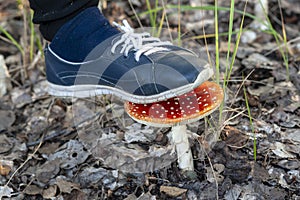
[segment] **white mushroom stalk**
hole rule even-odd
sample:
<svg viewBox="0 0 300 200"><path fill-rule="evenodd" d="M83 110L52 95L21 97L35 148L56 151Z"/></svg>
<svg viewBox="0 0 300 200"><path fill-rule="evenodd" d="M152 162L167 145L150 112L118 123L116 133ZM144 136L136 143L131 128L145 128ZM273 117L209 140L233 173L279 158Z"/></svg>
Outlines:
<svg viewBox="0 0 300 200"><path fill-rule="evenodd" d="M174 98L158 102L146 104L138 104L129 102L125 102L125 110L134 120L147 125L158 127L172 127L172 139L178 158L178 165L181 170L186 171L194 171L193 158L188 139L186 124L197 121L213 112L222 103L224 95L221 87L215 83L206 81L192 91Z"/></svg>
<svg viewBox="0 0 300 200"><path fill-rule="evenodd" d="M175 146L175 149L177 154L178 162L178 166L181 170L186 171L194 171L193 157L190 146L187 133L187 129L186 125L180 125L172 127L172 132L171 130L172 135L172 139Z"/></svg>

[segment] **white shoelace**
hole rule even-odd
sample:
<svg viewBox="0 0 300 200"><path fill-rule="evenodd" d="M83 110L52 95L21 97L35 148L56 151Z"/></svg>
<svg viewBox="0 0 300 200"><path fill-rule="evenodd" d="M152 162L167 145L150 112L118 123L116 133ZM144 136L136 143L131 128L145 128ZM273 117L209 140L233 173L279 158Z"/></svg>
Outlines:
<svg viewBox="0 0 300 200"><path fill-rule="evenodd" d="M172 43L168 41L164 42L162 41L158 38L150 36L150 34L146 32L142 33L135 33L133 28L131 28L131 27L127 21L128 20L123 20L123 25L120 25L115 22L112 23L119 28L124 32L120 39L112 46L111 51L113 53L115 53L116 48L120 45L122 45L122 50L121 48L120 53L122 53L126 56L128 56L129 51L133 49L135 51L135 61L139 61L141 55L148 55L161 51L169 51L169 49L161 46L166 45L172 45Z"/></svg>

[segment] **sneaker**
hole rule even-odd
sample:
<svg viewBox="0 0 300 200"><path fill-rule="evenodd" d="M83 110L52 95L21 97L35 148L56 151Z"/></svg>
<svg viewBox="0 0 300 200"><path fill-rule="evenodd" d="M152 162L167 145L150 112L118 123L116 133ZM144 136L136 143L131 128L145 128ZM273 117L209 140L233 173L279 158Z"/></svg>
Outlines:
<svg viewBox="0 0 300 200"><path fill-rule="evenodd" d="M112 94L117 96L124 100L136 103L149 103L160 101L180 95L192 90L208 79L213 75L213 71L205 60L200 59L197 55L186 49L172 45L170 42L164 42L157 38L151 37L149 33L136 33L130 26L127 21L123 21L123 25L114 24L115 26L110 25L97 8L88 8L73 19L65 24L58 32L50 44L45 49L46 73L48 84L48 90L51 95L62 97L87 97L105 94Z"/></svg>

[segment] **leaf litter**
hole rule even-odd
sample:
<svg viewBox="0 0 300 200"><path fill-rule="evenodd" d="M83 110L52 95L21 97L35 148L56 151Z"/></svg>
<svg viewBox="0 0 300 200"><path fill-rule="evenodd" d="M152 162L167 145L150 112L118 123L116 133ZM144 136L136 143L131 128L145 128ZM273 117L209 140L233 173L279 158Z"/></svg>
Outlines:
<svg viewBox="0 0 300 200"><path fill-rule="evenodd" d="M276 43L270 35L254 30L250 33L250 39L244 38L245 42L240 45L232 74L233 79L228 86L224 127L219 137L207 131L204 120L188 125L191 136L191 144L194 157L196 175L193 180L179 171L176 165L176 156L170 154L174 148L170 144L169 129L157 129L141 125L133 121L124 113L123 102L109 95L95 99L57 99L48 95L45 89L46 84L43 59L37 59L35 64L28 68L29 77L24 77L20 54L14 46L0 39L0 72L1 97L0 107L0 199L158 199L300 199L300 103L300 89L299 40L295 39L299 32L299 11L296 0L282 0L282 7L286 22L285 26L289 43L289 79ZM213 12L205 11L201 14L195 11L185 11L180 16L172 9L167 9L165 14L172 14L169 19L172 27L176 27L179 17L188 24L182 24L182 30L194 34L201 34L203 25L209 34L214 31ZM19 40L21 36L22 19L15 3L2 1L0 5L1 24ZM102 11L115 20L129 17L134 14L127 2L113 1ZM253 123L254 134L245 111L244 94L236 91L240 86L242 77L251 74L244 83L249 100ZM228 26L228 13L221 12L220 29L225 31ZM221 72L225 72L226 60L226 42L221 52ZM269 7L279 15L278 3L274 0L269 0ZM142 11L146 5L141 1L133 1L138 11ZM254 160L254 137L257 143L257 161ZM141 15L142 23L150 24L149 18L145 15ZM236 1L236 8L243 10L243 1ZM214 44L209 40L208 49L213 54ZM278 23L274 23L276 30L282 30ZM240 21L240 15L235 15L235 20ZM186 1L197 5L198 1ZM245 24L250 25L251 21L247 19ZM204 46L204 41L196 41ZM271 18L272 23L279 19Z"/></svg>

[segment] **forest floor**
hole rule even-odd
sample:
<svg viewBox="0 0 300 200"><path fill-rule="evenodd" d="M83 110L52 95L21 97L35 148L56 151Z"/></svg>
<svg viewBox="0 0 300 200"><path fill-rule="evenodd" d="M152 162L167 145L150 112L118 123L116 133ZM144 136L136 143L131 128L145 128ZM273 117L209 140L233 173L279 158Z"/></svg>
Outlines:
<svg viewBox="0 0 300 200"><path fill-rule="evenodd" d="M195 172L191 174L182 173L178 168L175 156L169 153L173 150L168 138L170 128L154 128L136 123L124 111L123 102L115 97L108 95L84 99L68 99L52 97L46 93L45 68L43 53L37 48L45 46L45 41L40 40L38 29L29 25L28 9L11 1L0 0L0 24L20 45L22 50L18 49L4 33L0 33L0 199L121 199L131 200L136 199L202 199L206 200L223 199L229 200L272 199L300 200L300 0L269 0L269 16L270 22L278 34L278 42L268 30L264 31L250 27L254 20L246 16L244 23L245 31L242 36L226 91L226 97L221 117L217 111L206 119L188 125L188 130L199 135L189 138L194 158ZM171 31L177 33L179 18L181 23L182 44L203 56L207 50L215 61L215 37L207 37L206 43L202 36L204 27L207 36L215 32L214 10L188 10L177 13L177 0L167 2L176 6L165 9ZM150 14L141 14L149 9L144 1L134 0L132 9L128 1L115 1L102 5L102 10L111 22L127 19L133 27L140 27L134 13L139 13L139 19L144 26L151 26ZM228 36L225 34L219 37L220 69L221 84L228 65L226 58L228 50ZM222 9L219 13L219 32L224 33L228 31L229 12ZM243 16L237 12L234 16L233 30L238 30ZM246 9L247 13L254 14L254 3L249 1ZM236 10L244 10L245 2L241 0L235 3ZM196 5L198 1L186 0L181 2L182 6L191 4ZM230 52L232 56L237 36L233 35ZM220 6L230 8L230 1L220 1ZM156 24L160 23L163 12L158 10ZM203 1L201 5L213 5L214 1ZM246 96L251 115L247 111ZM31 38L30 31L37 31ZM162 31L162 37L169 36ZM32 38L33 44L32 52L30 48Z"/></svg>

